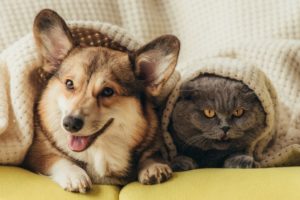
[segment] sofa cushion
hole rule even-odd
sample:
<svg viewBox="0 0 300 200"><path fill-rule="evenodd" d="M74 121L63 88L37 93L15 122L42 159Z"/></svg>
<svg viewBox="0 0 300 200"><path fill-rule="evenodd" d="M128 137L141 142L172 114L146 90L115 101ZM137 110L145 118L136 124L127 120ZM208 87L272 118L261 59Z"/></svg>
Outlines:
<svg viewBox="0 0 300 200"><path fill-rule="evenodd" d="M285 199L292 200L300 200L300 167L290 167L288 168L249 169L202 169L178 173L174 174L171 180L159 185L146 186L135 182L128 185L123 188L120 193L120 200L187 200L242 200L266 200L270 199L275 200L281 200Z"/></svg>
<svg viewBox="0 0 300 200"><path fill-rule="evenodd" d="M73 193L65 191L61 188L48 177L38 175L20 168L14 167L0 167L0 200L18 200L22 199L39 200L83 200L87 199L90 200L94 199L101 200L117 200L119 195L119 188L114 186L102 185L94 185L92 189L89 193L85 194Z"/></svg>

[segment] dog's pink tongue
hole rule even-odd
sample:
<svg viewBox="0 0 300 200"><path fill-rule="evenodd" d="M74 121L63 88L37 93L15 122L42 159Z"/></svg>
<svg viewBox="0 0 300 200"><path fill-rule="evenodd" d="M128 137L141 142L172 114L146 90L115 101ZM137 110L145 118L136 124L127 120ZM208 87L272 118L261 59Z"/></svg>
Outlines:
<svg viewBox="0 0 300 200"><path fill-rule="evenodd" d="M69 135L68 142L69 147L72 151L76 151L78 152L82 151L86 149L88 145L89 137L79 136L75 136Z"/></svg>

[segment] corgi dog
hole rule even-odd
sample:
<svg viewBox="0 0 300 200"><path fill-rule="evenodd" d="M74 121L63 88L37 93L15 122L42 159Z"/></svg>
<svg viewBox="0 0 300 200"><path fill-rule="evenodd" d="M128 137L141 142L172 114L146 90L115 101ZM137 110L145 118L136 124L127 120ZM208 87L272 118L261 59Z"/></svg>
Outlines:
<svg viewBox="0 0 300 200"><path fill-rule="evenodd" d="M98 184L105 184L124 185L131 181L138 180L144 184L154 184L162 182L170 178L173 170L163 161L158 152L162 142L158 118L152 102L155 96L159 94L163 86L173 73L176 65L180 47L179 41L175 36L169 35L162 36L152 41L134 52L122 52L103 47L82 47L74 45L71 33L64 20L54 11L45 8L37 15L34 22L33 31L37 48L43 59L43 69L52 74L44 89L37 103L35 135L33 143L29 150L24 163L30 170L49 176L64 189L68 191L84 193L90 189L93 183Z"/></svg>

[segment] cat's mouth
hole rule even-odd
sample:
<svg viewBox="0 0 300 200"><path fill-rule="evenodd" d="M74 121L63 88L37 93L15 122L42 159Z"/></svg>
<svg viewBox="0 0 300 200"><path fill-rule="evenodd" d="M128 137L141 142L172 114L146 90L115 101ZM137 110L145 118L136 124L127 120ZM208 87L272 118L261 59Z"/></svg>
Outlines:
<svg viewBox="0 0 300 200"><path fill-rule="evenodd" d="M220 138L220 141L225 142L230 142L231 139L227 136L229 135L224 135L226 134L222 135Z"/></svg>
<svg viewBox="0 0 300 200"><path fill-rule="evenodd" d="M233 141L232 137L231 139L228 135L223 135L213 141L217 144L225 144L223 145L231 143Z"/></svg>
<svg viewBox="0 0 300 200"><path fill-rule="evenodd" d="M215 140L215 142L220 143L228 143L232 142L232 139L231 139L227 137L228 138L222 138Z"/></svg>

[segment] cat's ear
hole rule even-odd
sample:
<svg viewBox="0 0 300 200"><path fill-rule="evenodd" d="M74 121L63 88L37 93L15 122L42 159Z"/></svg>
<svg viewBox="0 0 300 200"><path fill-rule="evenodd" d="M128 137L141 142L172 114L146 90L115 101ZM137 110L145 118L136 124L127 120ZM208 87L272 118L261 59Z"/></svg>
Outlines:
<svg viewBox="0 0 300 200"><path fill-rule="evenodd" d="M48 9L44 9L36 16L34 21L33 30L35 40L38 50L46 61L45 65L44 70L50 72L56 71L58 67L61 63L63 59L67 56L70 50L74 47L71 33L67 26L65 22L57 13L53 11Z"/></svg>
<svg viewBox="0 0 300 200"><path fill-rule="evenodd" d="M180 93L180 98L187 100L191 100L194 95L196 89L193 80L191 81L186 82L181 86Z"/></svg>
<svg viewBox="0 0 300 200"><path fill-rule="evenodd" d="M240 94L244 101L249 102L253 102L260 101L257 96L255 92L246 85L243 82L243 85L240 91L241 91L241 94Z"/></svg>
<svg viewBox="0 0 300 200"><path fill-rule="evenodd" d="M192 100L193 95L193 91L184 89L181 89L180 94L180 98L187 100Z"/></svg>
<svg viewBox="0 0 300 200"><path fill-rule="evenodd" d="M180 47L180 43L177 37L170 35L166 35L158 38L152 41L139 49L130 56L130 58L134 64L134 74L138 80L143 80L146 92L152 96L157 96L160 92L162 87L170 77L174 71L177 61Z"/></svg>

